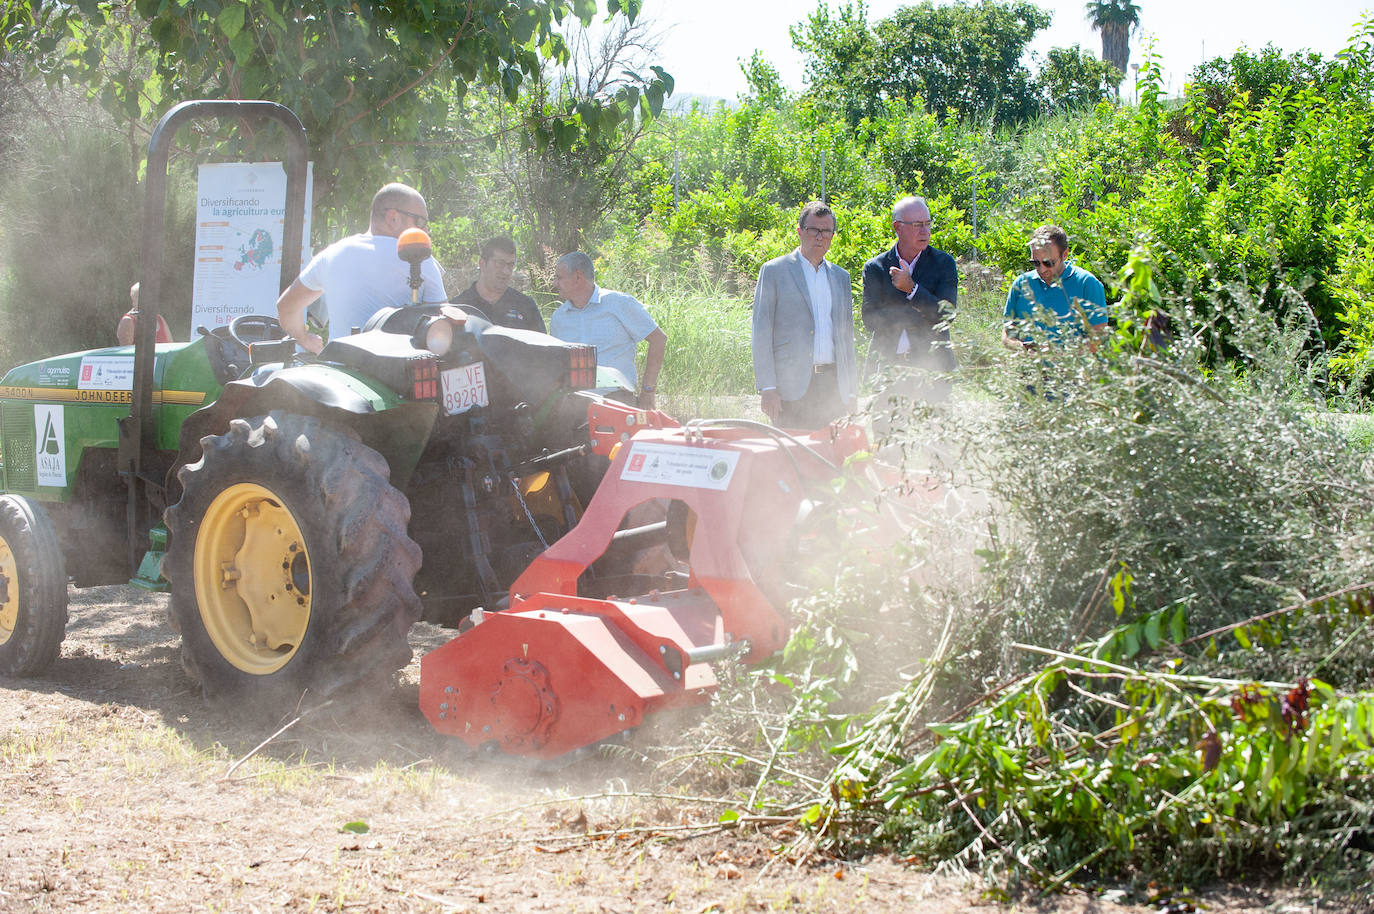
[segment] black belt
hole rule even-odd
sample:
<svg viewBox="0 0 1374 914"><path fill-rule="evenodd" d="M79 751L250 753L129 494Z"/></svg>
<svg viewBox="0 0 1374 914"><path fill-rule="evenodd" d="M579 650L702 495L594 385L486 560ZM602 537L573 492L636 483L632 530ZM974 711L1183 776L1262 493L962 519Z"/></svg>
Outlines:
<svg viewBox="0 0 1374 914"><path fill-rule="evenodd" d="M831 363L813 364L813 374L820 374L835 370L836 366L833 362Z"/></svg>

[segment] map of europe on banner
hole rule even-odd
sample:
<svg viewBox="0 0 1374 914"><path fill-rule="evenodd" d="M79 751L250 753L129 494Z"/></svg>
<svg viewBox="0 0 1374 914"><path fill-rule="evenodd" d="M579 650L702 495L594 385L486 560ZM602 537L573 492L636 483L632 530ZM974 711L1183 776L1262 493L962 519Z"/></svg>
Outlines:
<svg viewBox="0 0 1374 914"><path fill-rule="evenodd" d="M279 294L286 187L285 170L281 162L205 164L199 167L192 311L193 340L195 328L223 326L244 314L276 315L275 303ZM307 166L303 253L309 255L313 167Z"/></svg>

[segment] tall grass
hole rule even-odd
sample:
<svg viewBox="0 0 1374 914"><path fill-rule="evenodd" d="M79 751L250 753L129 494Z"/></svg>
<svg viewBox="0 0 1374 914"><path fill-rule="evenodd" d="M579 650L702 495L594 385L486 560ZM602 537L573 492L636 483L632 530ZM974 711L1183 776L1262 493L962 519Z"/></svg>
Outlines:
<svg viewBox="0 0 1374 914"><path fill-rule="evenodd" d="M751 347L751 300L729 291L723 283L703 274L686 275L621 267L618 263L597 276L599 285L632 294L642 302L669 339L663 367L657 382L659 406L682 418L705 416L739 415L754 392ZM638 365L643 371L643 346Z"/></svg>

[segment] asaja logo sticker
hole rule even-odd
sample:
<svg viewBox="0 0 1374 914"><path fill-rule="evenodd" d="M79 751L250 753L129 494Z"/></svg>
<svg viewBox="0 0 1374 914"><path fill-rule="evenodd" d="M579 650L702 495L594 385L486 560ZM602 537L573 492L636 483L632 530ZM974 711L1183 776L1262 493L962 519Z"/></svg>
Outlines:
<svg viewBox="0 0 1374 914"><path fill-rule="evenodd" d="M36 405L34 413L36 440L36 461L37 481L39 485L64 487L67 483L65 447L64 408L59 405Z"/></svg>
<svg viewBox="0 0 1374 914"><path fill-rule="evenodd" d="M714 463L710 469L709 474L710 479L718 482L724 478L729 472L730 468L729 464L723 460L719 460Z"/></svg>
<svg viewBox="0 0 1374 914"><path fill-rule="evenodd" d="M55 428L52 418L48 417L43 433L40 452L51 456L59 455L61 452L61 444L59 436Z"/></svg>

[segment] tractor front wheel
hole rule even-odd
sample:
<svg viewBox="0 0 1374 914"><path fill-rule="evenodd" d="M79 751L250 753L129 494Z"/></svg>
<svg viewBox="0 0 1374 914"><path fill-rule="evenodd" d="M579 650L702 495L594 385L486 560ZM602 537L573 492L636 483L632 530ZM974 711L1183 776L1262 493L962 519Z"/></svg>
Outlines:
<svg viewBox="0 0 1374 914"><path fill-rule="evenodd" d="M421 610L412 582L421 562L421 551L406 533L410 510L405 497L390 484L386 460L351 434L309 417L274 412L251 420L234 420L226 434L204 438L202 459L179 470L183 498L166 513L171 540L166 569L172 585L172 611L182 635L183 664L210 698L247 701L264 710L280 711L296 705L305 692L319 700L347 690L355 694L381 686L411 658L406 634Z"/></svg>
<svg viewBox="0 0 1374 914"><path fill-rule="evenodd" d="M0 675L31 676L39 674L57 659L67 620L67 578L55 527L40 504L22 496L0 494Z"/></svg>

